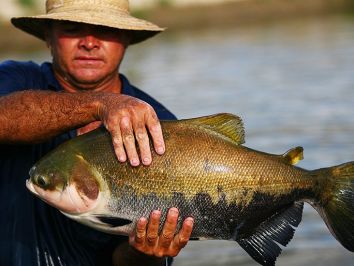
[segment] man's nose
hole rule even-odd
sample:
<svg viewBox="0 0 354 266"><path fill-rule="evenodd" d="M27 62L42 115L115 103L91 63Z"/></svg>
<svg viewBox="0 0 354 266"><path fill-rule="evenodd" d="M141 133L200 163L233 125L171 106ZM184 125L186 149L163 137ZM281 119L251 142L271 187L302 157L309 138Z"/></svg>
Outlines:
<svg viewBox="0 0 354 266"><path fill-rule="evenodd" d="M82 36L80 39L79 46L87 50L91 50L99 47L100 43L100 41L94 36L90 34L88 35Z"/></svg>

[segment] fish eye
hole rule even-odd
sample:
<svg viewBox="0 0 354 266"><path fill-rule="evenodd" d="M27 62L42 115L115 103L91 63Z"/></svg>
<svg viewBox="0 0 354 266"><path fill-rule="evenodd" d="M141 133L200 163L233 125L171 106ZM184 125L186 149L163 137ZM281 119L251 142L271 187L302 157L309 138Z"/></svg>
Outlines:
<svg viewBox="0 0 354 266"><path fill-rule="evenodd" d="M40 175L36 177L36 183L41 187L45 187L49 185L49 180L44 176Z"/></svg>

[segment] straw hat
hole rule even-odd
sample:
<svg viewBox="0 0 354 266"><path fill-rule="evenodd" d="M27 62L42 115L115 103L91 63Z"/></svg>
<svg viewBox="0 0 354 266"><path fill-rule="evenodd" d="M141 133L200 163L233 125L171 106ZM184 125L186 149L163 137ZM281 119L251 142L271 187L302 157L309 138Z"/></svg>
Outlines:
<svg viewBox="0 0 354 266"><path fill-rule="evenodd" d="M49 20L60 20L76 22L110 27L118 29L129 30L132 32L132 38L130 44L138 43L147 39L164 30L156 25L144 20L136 18L130 15L129 10L129 0L46 0L46 14L42 15L25 17L20 17L12 18L11 21L14 26L43 40L45 39L45 28Z"/></svg>

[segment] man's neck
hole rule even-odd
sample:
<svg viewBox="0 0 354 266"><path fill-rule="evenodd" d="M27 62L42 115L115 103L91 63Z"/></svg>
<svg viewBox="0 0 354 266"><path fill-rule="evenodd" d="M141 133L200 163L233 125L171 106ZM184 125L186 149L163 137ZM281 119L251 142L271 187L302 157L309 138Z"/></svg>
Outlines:
<svg viewBox="0 0 354 266"><path fill-rule="evenodd" d="M119 72L111 77L106 79L107 80L96 82L98 83L80 83L63 76L55 72L55 76L59 83L62 87L64 91L73 93L83 91L107 92L114 93L121 93L122 89L122 83L119 76Z"/></svg>
<svg viewBox="0 0 354 266"><path fill-rule="evenodd" d="M106 82L100 82L102 83L97 85L95 84L87 84L81 85L74 82L70 82L68 78L64 78L63 76L59 74L54 71L57 80L62 87L64 91L72 93L86 91L103 92L116 93L120 94L122 90L122 83L117 70L117 75L114 75L111 79L107 79ZM77 129L77 135L81 135L96 129L101 126L102 122L100 121L94 121L85 126Z"/></svg>

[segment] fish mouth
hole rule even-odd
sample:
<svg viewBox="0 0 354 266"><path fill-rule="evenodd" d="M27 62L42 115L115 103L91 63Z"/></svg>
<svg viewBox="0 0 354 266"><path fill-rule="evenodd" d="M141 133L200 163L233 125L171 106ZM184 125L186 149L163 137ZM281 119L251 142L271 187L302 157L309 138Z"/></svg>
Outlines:
<svg viewBox="0 0 354 266"><path fill-rule="evenodd" d="M38 187L36 190L36 185L31 182L31 179L27 179L26 182L26 186L34 195L38 197L45 202L50 205L61 210L63 213L67 213L75 215L76 214L81 214L82 212L82 206L78 206L77 201L79 197L74 193L74 198L72 194L72 193L76 191L71 187L70 187L66 190L60 191L56 191L57 193L54 192L49 194L45 194L41 193L42 189ZM67 206L72 206L72 208L67 209L60 209L62 208L64 207L59 204L64 200L69 205ZM86 205L80 204L84 206Z"/></svg>
<svg viewBox="0 0 354 266"><path fill-rule="evenodd" d="M93 200L82 195L78 193L75 186L71 185L72 186L67 186L64 190L60 191L54 191L47 193L40 188L31 182L31 179L26 179L26 185L27 189L31 191L35 195L48 204L54 207L59 209L62 213L72 215L80 215L95 208L97 206L99 199L99 194L97 199Z"/></svg>
<svg viewBox="0 0 354 266"><path fill-rule="evenodd" d="M28 189L34 194L37 196L39 196L39 194L35 189L33 184L30 179L27 179L26 181L26 185L27 189Z"/></svg>

